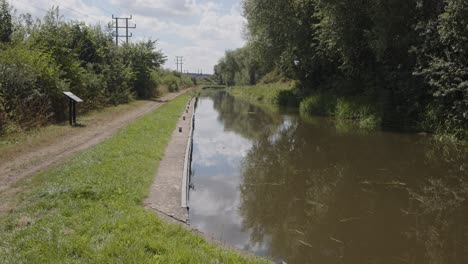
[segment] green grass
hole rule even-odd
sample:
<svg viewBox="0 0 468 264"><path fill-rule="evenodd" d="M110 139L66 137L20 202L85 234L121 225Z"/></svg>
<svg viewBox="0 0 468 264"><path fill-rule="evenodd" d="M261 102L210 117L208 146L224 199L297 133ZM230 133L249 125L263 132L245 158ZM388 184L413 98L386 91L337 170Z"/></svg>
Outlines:
<svg viewBox="0 0 468 264"><path fill-rule="evenodd" d="M0 135L0 163L11 158L19 153L25 153L40 146L46 146L60 138L62 138L77 134L83 128L77 127L70 127L68 121L57 124L52 124L44 127L23 131L20 129L13 129L14 132L9 133L5 135ZM115 116L118 116L126 112L132 111L148 102L145 100L137 100L126 104L122 104L115 106L111 106L91 111L84 114L78 114L78 123L86 127L94 126L110 120Z"/></svg>
<svg viewBox="0 0 468 264"><path fill-rule="evenodd" d="M279 106L298 107L300 112L303 117L318 115L319 116L333 116L337 121L342 120L346 120L355 123L358 128L371 130L379 128L381 123L381 118L374 104L365 98L359 97L338 97L333 95L319 94L309 96L300 100L298 97L294 88L297 84L293 82L289 84L283 83L262 84L255 86L241 86L231 87L227 89L228 92L237 97L270 111L278 112Z"/></svg>
<svg viewBox="0 0 468 264"><path fill-rule="evenodd" d="M19 206L12 212L0 217L0 263L230 263L261 262L261 260L244 257L207 243L201 238L179 227L164 223L153 214L143 208L143 200L148 193L160 160L178 119L188 101L188 96L182 96L135 122L107 141L69 160L65 164L18 183L30 190L21 194Z"/></svg>
<svg viewBox="0 0 468 264"><path fill-rule="evenodd" d="M351 98L350 97L346 98L338 98L337 102L336 107L335 115L337 119L343 119L352 120L356 121L360 128L365 129L375 129L380 127L381 122L381 118L376 109L375 104L371 103L367 98L359 97L355 97Z"/></svg>
<svg viewBox="0 0 468 264"><path fill-rule="evenodd" d="M254 86L238 86L227 88L227 91L232 95L245 100L253 104L261 107L266 108L271 111L277 111L279 106L286 106L291 101L290 96L295 96L291 93L292 89L292 85L287 83L275 83L271 84L266 84Z"/></svg>
<svg viewBox="0 0 468 264"><path fill-rule="evenodd" d="M312 115L325 116L329 116L334 114L336 106L336 97L330 96L317 95L313 95L307 97L301 101L300 106L300 113L306 116Z"/></svg>
<svg viewBox="0 0 468 264"><path fill-rule="evenodd" d="M333 95L321 94L315 94L307 97L300 102L300 113L304 116L312 115L329 116L334 116L337 122L342 121L350 121L357 124L358 128L371 130L379 128L381 123L381 118L376 109L376 106L366 98L362 97L338 97Z"/></svg>

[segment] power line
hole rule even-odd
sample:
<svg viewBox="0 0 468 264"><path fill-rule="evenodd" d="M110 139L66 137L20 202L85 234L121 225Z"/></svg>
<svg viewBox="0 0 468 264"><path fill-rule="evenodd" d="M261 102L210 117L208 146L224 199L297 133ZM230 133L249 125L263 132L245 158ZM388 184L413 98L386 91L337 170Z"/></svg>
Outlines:
<svg viewBox="0 0 468 264"><path fill-rule="evenodd" d="M95 6L98 8L102 10L111 15L112 15L113 12L112 12L105 8L101 6Z"/></svg>
<svg viewBox="0 0 468 264"><path fill-rule="evenodd" d="M44 9L36 6L29 3L27 3L20 1L16 0L20 3L25 6L29 6L41 11L46 12L44 13L48 13L53 9L51 8L58 7L60 11L60 9L65 9L73 12L82 16L89 17L90 17L89 15L82 13L79 11L75 9L58 4L56 6L52 5L53 6L49 7L49 10ZM14 6L13 4L10 5Z"/></svg>
<svg viewBox="0 0 468 264"><path fill-rule="evenodd" d="M89 17L89 15L83 13L77 10L70 7L68 7L64 5L62 4L64 3L57 3L57 0L54 1L56 7L58 7L60 11L61 8L70 10L71 11L82 16ZM53 5L52 7L54 7Z"/></svg>
<svg viewBox="0 0 468 264"><path fill-rule="evenodd" d="M27 6L25 7L29 6L41 11L45 12L46 13L50 12L49 11L44 9L31 4L22 2L23 1L17 1L20 3L24 6ZM12 2L11 4L10 2L10 6L11 6L15 7Z"/></svg>

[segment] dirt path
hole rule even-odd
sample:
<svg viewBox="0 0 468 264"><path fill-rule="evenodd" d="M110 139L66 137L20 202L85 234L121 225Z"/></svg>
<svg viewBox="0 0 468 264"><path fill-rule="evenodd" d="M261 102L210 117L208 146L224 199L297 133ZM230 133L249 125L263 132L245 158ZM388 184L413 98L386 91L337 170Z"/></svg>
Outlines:
<svg viewBox="0 0 468 264"><path fill-rule="evenodd" d="M29 177L53 165L57 164L67 158L84 150L96 145L112 136L131 122L140 117L153 111L158 108L166 102L173 99L179 95L188 91L187 89L181 92L165 95L157 101L150 101L121 115L114 116L106 122L91 125L75 130L71 133L58 138L46 146L42 146L16 156L10 157L4 162L0 163L0 194L7 192L18 181L24 178ZM0 208L1 211L6 208Z"/></svg>

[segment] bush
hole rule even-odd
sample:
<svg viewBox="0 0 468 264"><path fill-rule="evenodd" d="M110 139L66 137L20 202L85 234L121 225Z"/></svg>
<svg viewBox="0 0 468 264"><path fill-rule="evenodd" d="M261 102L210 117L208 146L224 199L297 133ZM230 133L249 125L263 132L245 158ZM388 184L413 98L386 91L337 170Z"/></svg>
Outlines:
<svg viewBox="0 0 468 264"><path fill-rule="evenodd" d="M334 115L337 120L350 120L357 124L360 128L367 129L375 129L381 125L381 116L376 109L376 108L367 98L359 97L342 97L338 98L332 95L318 94L317 95L309 96L300 103L300 112L304 115L312 115L329 116Z"/></svg>
<svg viewBox="0 0 468 264"><path fill-rule="evenodd" d="M163 54L156 50L156 41L148 41L116 47L110 35L99 27L91 27L79 22L67 22L61 19L58 8L52 8L42 20L33 21L28 15L15 18L15 25L11 43L0 43L0 132L7 127L25 129L46 124L51 121L61 121L67 116L66 107L67 103L62 92L66 90L74 93L85 100L80 107L81 112L111 104L127 103L134 95L141 99L156 96L159 79L156 71L165 60ZM2 11L9 12L9 8Z"/></svg>
<svg viewBox="0 0 468 264"><path fill-rule="evenodd" d="M8 121L15 122L26 128L45 124L55 115L62 111L64 106L62 91L67 87L63 81L58 78L60 71L53 59L50 55L42 52L29 50L21 46L0 50L0 95L1 109L3 113L0 117L0 122L4 123ZM4 127L4 124L0 124L0 127Z"/></svg>
<svg viewBox="0 0 468 264"><path fill-rule="evenodd" d="M336 97L329 95L313 95L308 97L301 101L300 106L300 113L306 115L310 115L329 116L334 114L336 105Z"/></svg>
<svg viewBox="0 0 468 264"><path fill-rule="evenodd" d="M167 75L162 78L161 81L162 84L167 86L169 92L175 92L179 91L179 80L175 75L169 74L171 75Z"/></svg>
<svg viewBox="0 0 468 264"><path fill-rule="evenodd" d="M280 106L287 107L297 107L299 104L299 99L297 95L295 90L290 89L286 89L286 90L278 90L273 100L274 103Z"/></svg>
<svg viewBox="0 0 468 264"><path fill-rule="evenodd" d="M427 107L423 117L423 121L421 122L421 126L424 130L428 131L432 131L439 135L445 138L451 138L454 140L460 139L463 140L468 140L468 122L456 122L457 118L450 116L446 106L442 104L431 103ZM444 114L446 118L444 120ZM451 118L447 118L448 115Z"/></svg>
<svg viewBox="0 0 468 264"><path fill-rule="evenodd" d="M281 74L281 72L275 69L264 76L259 82L259 84L268 84L282 82L286 81L285 77Z"/></svg>
<svg viewBox="0 0 468 264"><path fill-rule="evenodd" d="M345 98L338 98L337 102L335 114L337 119L348 119L353 120L358 122L359 127L367 129L375 129L381 125L381 116L376 109L376 107L370 102L368 98L358 97L349 97Z"/></svg>
<svg viewBox="0 0 468 264"><path fill-rule="evenodd" d="M180 88L185 88L190 87L194 85L194 83L192 79L189 75L183 74L180 76L180 84L178 84L182 87Z"/></svg>

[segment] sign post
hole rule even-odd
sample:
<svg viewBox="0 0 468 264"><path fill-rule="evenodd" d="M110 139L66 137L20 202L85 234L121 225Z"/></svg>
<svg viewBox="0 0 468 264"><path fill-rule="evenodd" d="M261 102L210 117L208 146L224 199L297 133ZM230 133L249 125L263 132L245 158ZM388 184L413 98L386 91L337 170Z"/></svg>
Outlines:
<svg viewBox="0 0 468 264"><path fill-rule="evenodd" d="M70 126L72 126L76 125L76 103L80 103L84 101L72 93L70 92L64 92L64 94L68 97L69 101L69 120Z"/></svg>

